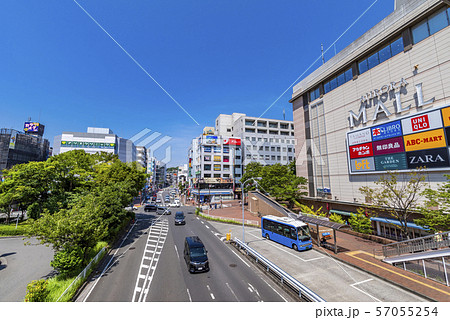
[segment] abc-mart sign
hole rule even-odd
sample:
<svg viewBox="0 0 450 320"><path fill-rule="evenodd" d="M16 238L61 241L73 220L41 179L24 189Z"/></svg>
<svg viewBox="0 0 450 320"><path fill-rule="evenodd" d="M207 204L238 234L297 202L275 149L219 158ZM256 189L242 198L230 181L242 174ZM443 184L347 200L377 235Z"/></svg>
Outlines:
<svg viewBox="0 0 450 320"><path fill-rule="evenodd" d="M347 132L347 153L349 174L360 174L383 173L394 170L407 172L424 166L430 171L437 171L450 170L450 106L445 106L438 109L433 109L412 115L402 117L392 121L354 131Z"/></svg>

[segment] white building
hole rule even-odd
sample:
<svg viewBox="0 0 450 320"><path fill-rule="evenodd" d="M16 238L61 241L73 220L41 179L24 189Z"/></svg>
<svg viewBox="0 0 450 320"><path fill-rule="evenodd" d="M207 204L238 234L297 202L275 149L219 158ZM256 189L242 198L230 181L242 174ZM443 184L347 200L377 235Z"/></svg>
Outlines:
<svg viewBox="0 0 450 320"><path fill-rule="evenodd" d="M234 113L230 115L220 114L216 119L215 125L217 135L232 137L240 137L244 146L242 155L242 159L245 171L245 165L251 162L258 162L264 165L272 165L276 163L287 164L295 159L295 147L294 128L293 121L271 119L265 118L250 117L245 114L239 113Z"/></svg>
<svg viewBox="0 0 450 320"><path fill-rule="evenodd" d="M53 150L53 154L55 155L73 150L81 149L88 153L93 154L99 152L105 152L118 155L119 159L124 162L131 162L136 161L136 148L132 141L119 137L113 133L111 129L105 128L88 127L87 132L86 133L80 132L64 132L60 135L54 137Z"/></svg>

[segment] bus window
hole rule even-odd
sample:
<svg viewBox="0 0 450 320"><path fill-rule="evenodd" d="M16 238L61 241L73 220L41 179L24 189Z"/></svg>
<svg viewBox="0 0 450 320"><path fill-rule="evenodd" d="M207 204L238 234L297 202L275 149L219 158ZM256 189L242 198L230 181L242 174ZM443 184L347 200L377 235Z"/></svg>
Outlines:
<svg viewBox="0 0 450 320"><path fill-rule="evenodd" d="M290 238L294 240L297 240L297 233L294 227L290 227Z"/></svg>
<svg viewBox="0 0 450 320"><path fill-rule="evenodd" d="M307 226L301 226L303 227L298 227L298 240L301 241L306 241L310 240L310 236L309 227Z"/></svg>

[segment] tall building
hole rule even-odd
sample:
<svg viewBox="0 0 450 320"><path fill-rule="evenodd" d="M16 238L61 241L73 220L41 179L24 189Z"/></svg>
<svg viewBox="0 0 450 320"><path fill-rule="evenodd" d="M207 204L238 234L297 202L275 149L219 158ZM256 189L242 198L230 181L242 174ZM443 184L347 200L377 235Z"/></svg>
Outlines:
<svg viewBox="0 0 450 320"><path fill-rule="evenodd" d="M366 202L359 188L366 186L373 187L383 173L394 170L407 173L421 166L426 166L426 180L432 189L447 181L444 175L449 173L450 121L450 12L448 1L434 0L396 0L395 11L293 87L292 99L296 140L297 174L308 178L310 197L335 205L353 205ZM378 234L395 234L399 231L388 222L373 217ZM419 235L424 231L411 223L410 236Z"/></svg>
<svg viewBox="0 0 450 320"><path fill-rule="evenodd" d="M239 113L233 113L232 115L220 114L216 119L215 123L217 134L227 137L240 137L244 147L242 151L244 170L246 165L251 162L258 162L264 165L271 165L276 163L287 164L295 159L295 142L293 121L271 119L265 118L250 117L245 114Z"/></svg>
<svg viewBox="0 0 450 320"><path fill-rule="evenodd" d="M86 133L80 132L64 132L60 135L54 137L53 152L54 155L77 149L83 149L85 152L93 154L97 152L104 152L116 154L122 162L132 162L137 160L136 147L132 141L127 139L122 138L113 133L111 129L107 128L102 128L88 127L87 132Z"/></svg>
<svg viewBox="0 0 450 320"><path fill-rule="evenodd" d="M26 121L25 123L23 133L17 130L4 128L0 129L0 171L4 169L8 169L17 164L33 161L45 161L48 157L50 153L50 145L48 140L43 138L45 126L37 122Z"/></svg>
<svg viewBox="0 0 450 320"><path fill-rule="evenodd" d="M202 135L194 139L189 150L189 159L188 176L191 195L197 200L203 202L213 202L228 199L234 199L235 185L242 177L241 148L241 139L216 135L214 127L205 127Z"/></svg>

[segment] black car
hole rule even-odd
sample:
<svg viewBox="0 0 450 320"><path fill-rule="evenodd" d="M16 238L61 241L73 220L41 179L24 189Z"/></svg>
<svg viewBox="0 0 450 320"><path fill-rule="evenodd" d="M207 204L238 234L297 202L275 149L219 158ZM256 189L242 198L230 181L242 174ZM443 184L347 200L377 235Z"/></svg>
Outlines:
<svg viewBox="0 0 450 320"><path fill-rule="evenodd" d="M157 206L152 204L146 204L144 207L144 212L156 211L157 210Z"/></svg>
<svg viewBox="0 0 450 320"><path fill-rule="evenodd" d="M174 222L175 220L175 225L179 224L183 224L184 226L185 222L185 217L183 212L179 211L175 213L175 217Z"/></svg>
<svg viewBox="0 0 450 320"><path fill-rule="evenodd" d="M198 236L191 236L185 238L184 254L184 258L186 262L188 269L190 273L199 272L209 271L209 263L207 255L207 251L204 246L204 245Z"/></svg>

